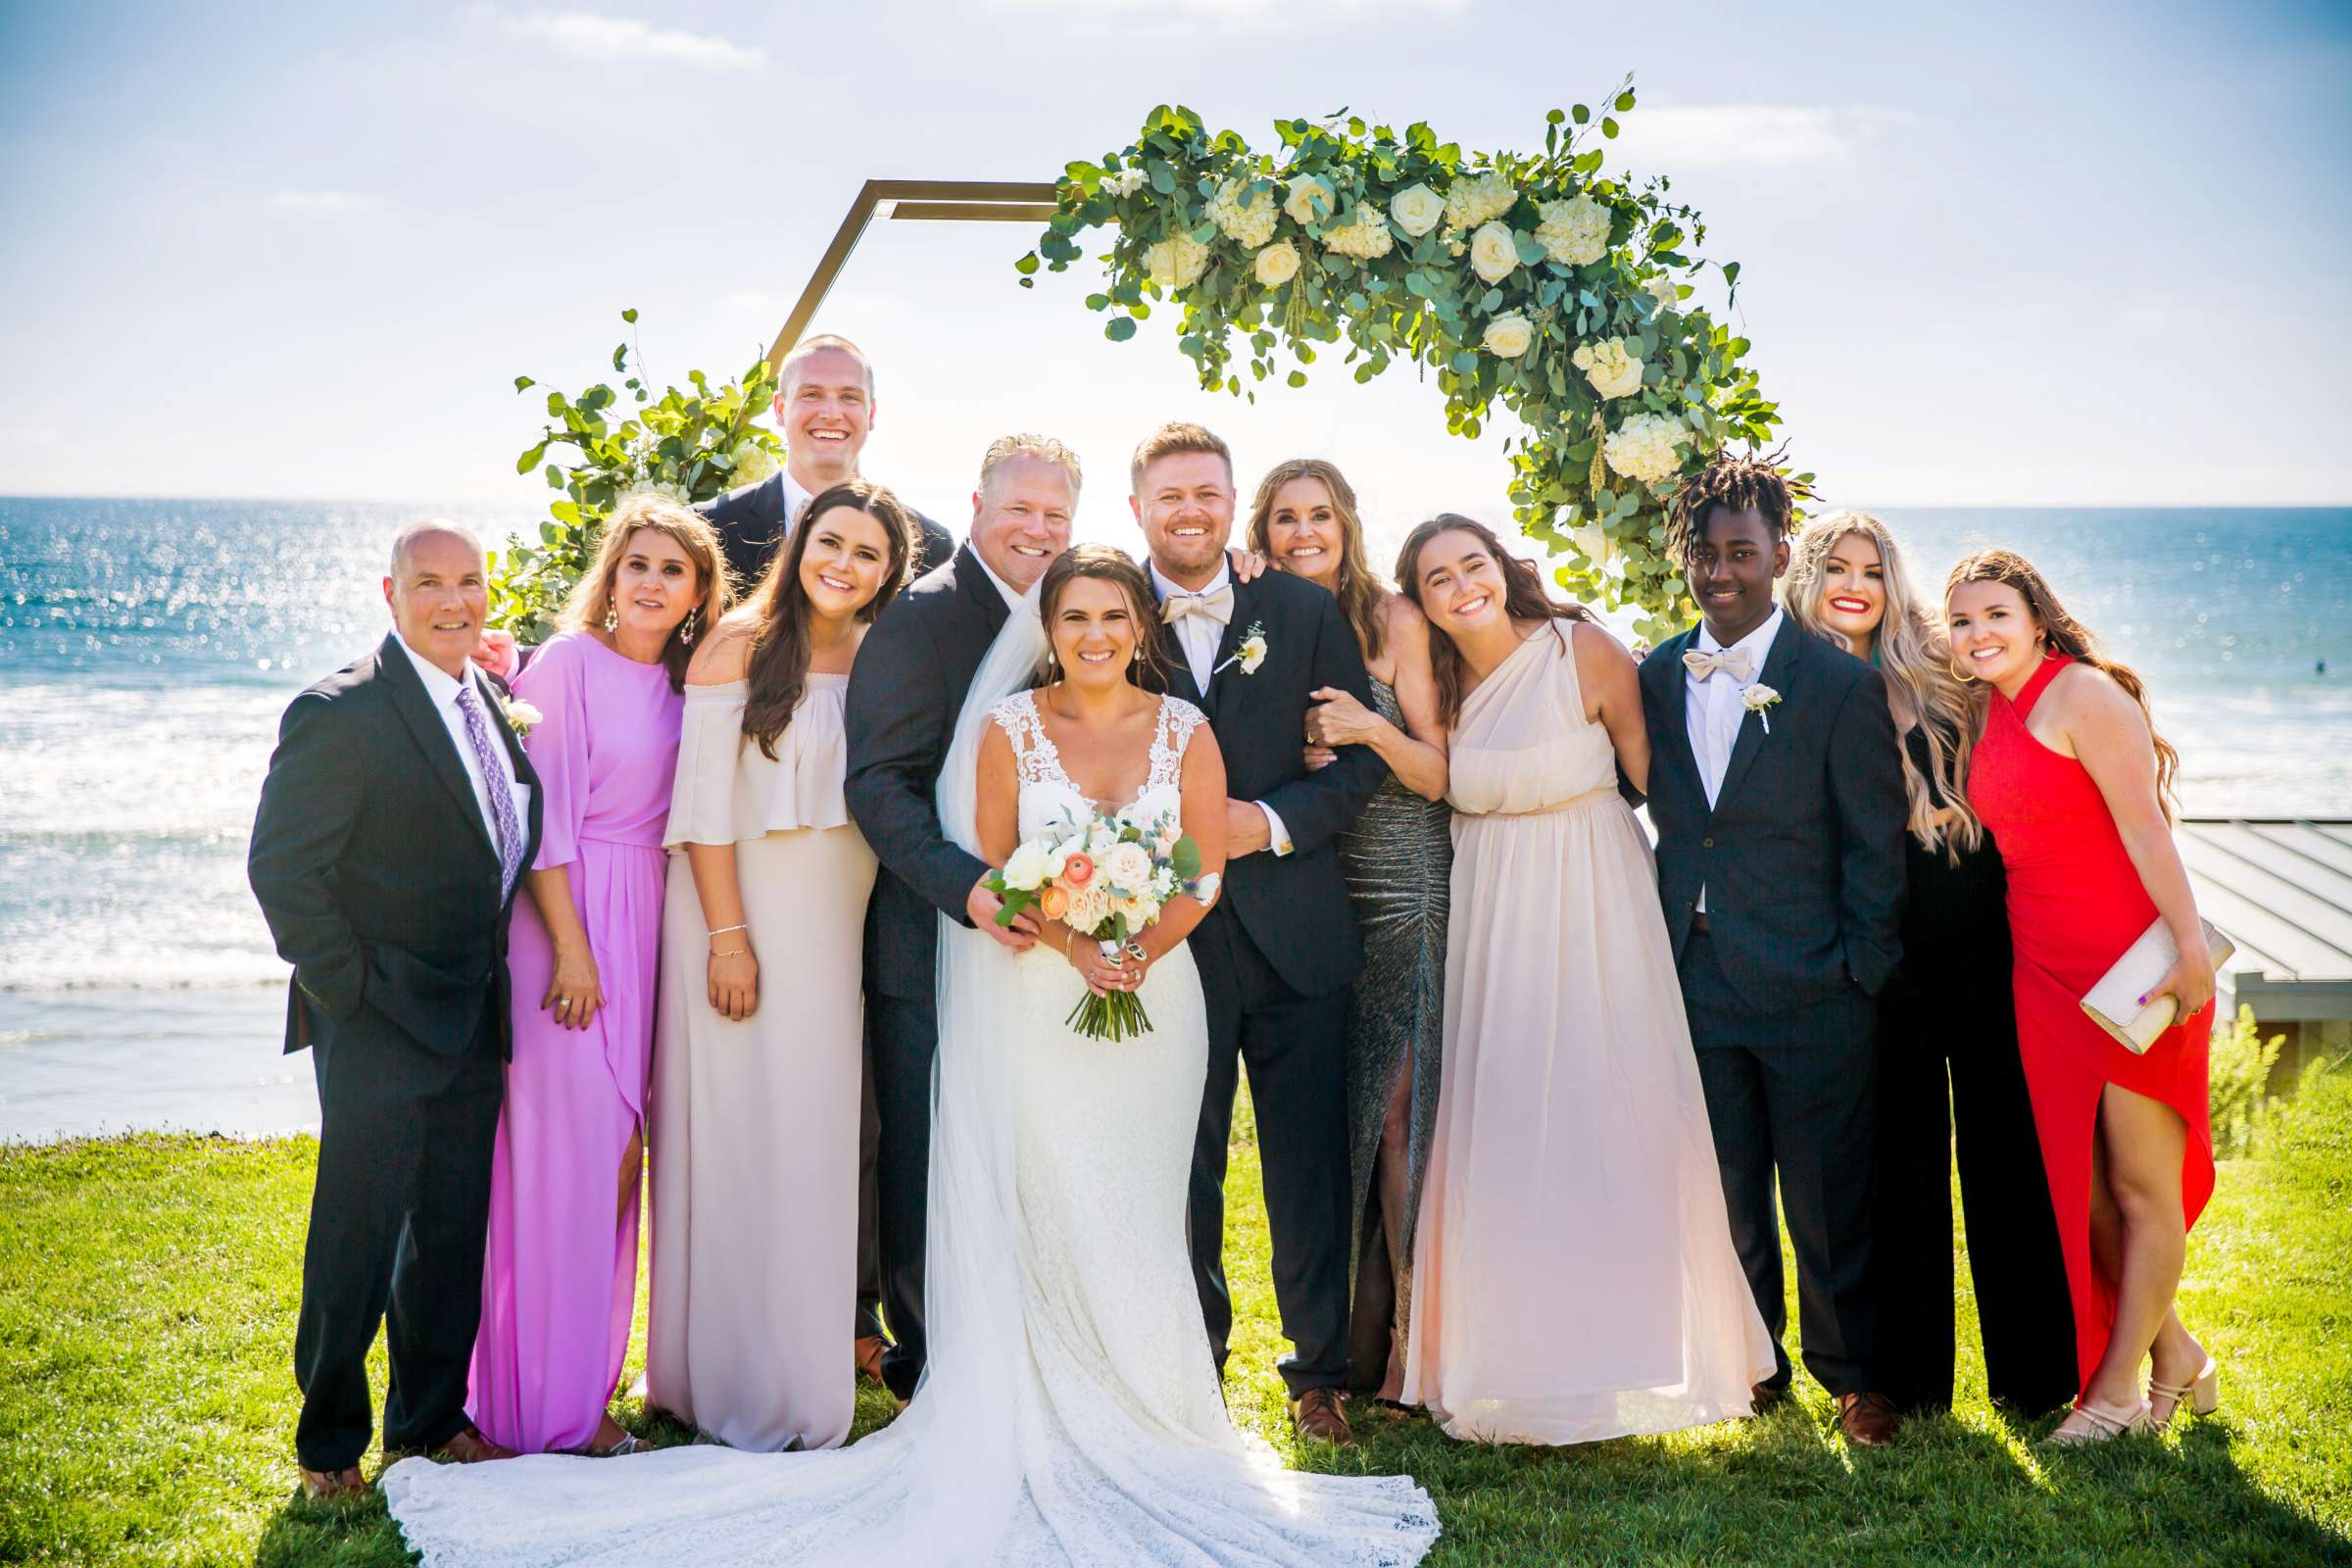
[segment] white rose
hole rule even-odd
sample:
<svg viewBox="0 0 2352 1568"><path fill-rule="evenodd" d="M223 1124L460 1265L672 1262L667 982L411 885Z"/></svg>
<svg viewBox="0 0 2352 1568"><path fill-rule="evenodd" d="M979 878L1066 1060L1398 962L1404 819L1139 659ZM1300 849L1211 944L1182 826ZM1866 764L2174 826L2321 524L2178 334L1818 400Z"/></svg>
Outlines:
<svg viewBox="0 0 2352 1568"><path fill-rule="evenodd" d="M1501 359L1516 359L1525 353L1532 343L1534 332L1532 324L1524 315L1513 313L1493 318L1486 326L1482 342L1487 350Z"/></svg>
<svg viewBox="0 0 2352 1568"><path fill-rule="evenodd" d="M1291 178L1284 210L1294 220L1303 225L1322 221L1332 216L1336 209L1336 197L1333 185L1321 176L1303 174Z"/></svg>
<svg viewBox="0 0 2352 1568"><path fill-rule="evenodd" d="M1269 287L1277 287L1293 278L1299 271L1300 260L1298 249L1287 238L1266 246L1257 252L1254 261L1254 276L1260 284Z"/></svg>
<svg viewBox="0 0 2352 1568"><path fill-rule="evenodd" d="M1606 466L1622 476L1650 485L1677 474L1681 465L1676 448L1689 438L1690 431L1677 419L1642 412L1629 416L1621 427L1607 436L1602 446Z"/></svg>
<svg viewBox="0 0 2352 1568"><path fill-rule="evenodd" d="M1444 216L1448 225L1466 232L1510 212L1519 199L1517 190L1506 176L1497 171L1458 177L1448 189L1444 202Z"/></svg>
<svg viewBox="0 0 2352 1568"><path fill-rule="evenodd" d="M1099 867L1103 859L1119 841L1117 830L1108 823L1098 821L1090 827L1087 836L1088 852Z"/></svg>
<svg viewBox="0 0 2352 1568"><path fill-rule="evenodd" d="M1036 891L1051 878L1047 854L1043 846L1033 841L1020 845L1011 855L1003 870L1003 879L1008 888L1024 891Z"/></svg>
<svg viewBox="0 0 2352 1568"><path fill-rule="evenodd" d="M1417 183L1395 194L1391 199L1389 211L1398 227L1411 237L1418 238L1428 233L1445 216L1445 202L1425 183Z"/></svg>
<svg viewBox="0 0 2352 1568"><path fill-rule="evenodd" d="M1660 312L1681 310L1678 286L1669 273L1661 272L1649 279L1644 286L1651 294Z"/></svg>
<svg viewBox="0 0 2352 1568"><path fill-rule="evenodd" d="M1596 392L1605 400L1627 396L1639 390L1642 382L1643 367L1642 361L1631 354L1624 339L1613 338L1579 347L1571 357L1575 367L1584 371Z"/></svg>
<svg viewBox="0 0 2352 1568"><path fill-rule="evenodd" d="M1244 675L1254 674L1267 656L1268 648L1264 635L1254 633L1244 639L1237 656Z"/></svg>
<svg viewBox="0 0 2352 1568"><path fill-rule="evenodd" d="M1385 218L1377 207L1368 202L1355 207L1348 220L1328 227L1323 238L1326 249L1334 253L1360 259L1372 259L1388 254L1394 246L1394 236Z"/></svg>
<svg viewBox="0 0 2352 1568"><path fill-rule="evenodd" d="M1205 270L1209 257L1208 248L1184 234L1152 245L1147 252L1147 264L1152 280L1163 288L1181 290L1196 282Z"/></svg>
<svg viewBox="0 0 2352 1568"><path fill-rule="evenodd" d="M1152 872L1151 857L1139 843L1120 843L1106 855L1101 864L1101 872L1121 892L1131 895L1140 891L1148 885Z"/></svg>
<svg viewBox="0 0 2352 1568"><path fill-rule="evenodd" d="M1535 235L1552 261L1575 266L1591 265L1606 254L1611 218L1608 209L1588 196L1579 196L1567 201L1541 204L1542 221Z"/></svg>
<svg viewBox="0 0 2352 1568"><path fill-rule="evenodd" d="M1517 270L1520 265L1513 231L1499 220L1493 220L1478 228L1471 238L1469 252L1472 267L1479 277L1491 284L1499 282Z"/></svg>
<svg viewBox="0 0 2352 1568"><path fill-rule="evenodd" d="M1599 519L1592 519L1571 527L1568 531L1574 545L1592 564L1594 570L1605 570L1618 555L1616 545Z"/></svg>
<svg viewBox="0 0 2352 1568"><path fill-rule="evenodd" d="M1098 876L1082 888L1070 892L1068 908L1063 918L1066 926L1073 931L1090 935L1108 922L1111 911L1111 897Z"/></svg>
<svg viewBox="0 0 2352 1568"><path fill-rule="evenodd" d="M1208 214L1226 235L1247 248L1254 249L1265 244L1273 235L1279 216L1270 192L1256 187L1253 181L1244 178L1226 182L1207 205Z"/></svg>
<svg viewBox="0 0 2352 1568"><path fill-rule="evenodd" d="M1130 936L1140 932L1157 918L1160 911L1158 902L1146 893L1131 897L1110 900L1110 912L1125 917Z"/></svg>

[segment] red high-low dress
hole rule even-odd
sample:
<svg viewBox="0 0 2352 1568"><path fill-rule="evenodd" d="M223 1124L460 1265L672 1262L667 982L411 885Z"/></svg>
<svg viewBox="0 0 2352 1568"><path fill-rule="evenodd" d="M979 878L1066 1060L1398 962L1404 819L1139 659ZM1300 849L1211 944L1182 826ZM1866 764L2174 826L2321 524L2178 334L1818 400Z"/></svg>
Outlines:
<svg viewBox="0 0 2352 1568"><path fill-rule="evenodd" d="M2086 1386L2107 1346L2115 1311L2114 1282L2094 1269L2090 1249L2089 1204L2093 1142L2101 1092L2110 1082L2174 1107L2189 1126L2181 1179L2184 1223L2194 1225L2214 1188L2208 1073L2212 1004L2166 1031L2143 1055L2128 1052L2082 1012L2079 1001L2158 917L2099 789L2080 760L2054 752L2029 734L2025 720L2069 658L2052 655L2013 702L1993 690L1985 731L1971 760L1968 797L1997 844L2007 874L2007 906L2014 939L2013 972L2019 1042L2072 1294L2081 1383Z"/></svg>

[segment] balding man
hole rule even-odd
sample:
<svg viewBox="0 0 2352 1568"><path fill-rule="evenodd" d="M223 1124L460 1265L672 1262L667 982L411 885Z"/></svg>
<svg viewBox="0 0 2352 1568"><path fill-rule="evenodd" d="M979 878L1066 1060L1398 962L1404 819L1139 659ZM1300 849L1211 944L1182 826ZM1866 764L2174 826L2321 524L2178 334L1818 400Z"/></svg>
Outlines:
<svg viewBox="0 0 2352 1568"><path fill-rule="evenodd" d="M485 555L478 539L455 524L427 521L403 530L382 586L395 626L374 652L302 692L285 711L251 837L248 875L281 956L293 964L285 1051L312 1050L322 1113L294 1358L303 1402L295 1443L305 1492L328 1499L369 1490L358 1467L374 1429L365 1358L386 1318L390 1380L383 1420L383 1447L469 1460L508 1456L474 1430L464 1408L479 1310L490 1175L507 1040L507 926L518 876L535 856L542 812L537 781L495 687L467 662L486 613Z"/></svg>

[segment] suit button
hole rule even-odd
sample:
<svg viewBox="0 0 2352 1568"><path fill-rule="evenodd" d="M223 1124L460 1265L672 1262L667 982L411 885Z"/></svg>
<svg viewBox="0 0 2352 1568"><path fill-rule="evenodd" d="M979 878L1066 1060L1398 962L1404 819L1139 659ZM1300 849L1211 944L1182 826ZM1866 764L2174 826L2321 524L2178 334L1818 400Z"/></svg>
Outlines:
<svg viewBox="0 0 2352 1568"><path fill-rule="evenodd" d="M1702 839L1702 847L1710 849L1714 847L1715 841L1710 837Z"/></svg>

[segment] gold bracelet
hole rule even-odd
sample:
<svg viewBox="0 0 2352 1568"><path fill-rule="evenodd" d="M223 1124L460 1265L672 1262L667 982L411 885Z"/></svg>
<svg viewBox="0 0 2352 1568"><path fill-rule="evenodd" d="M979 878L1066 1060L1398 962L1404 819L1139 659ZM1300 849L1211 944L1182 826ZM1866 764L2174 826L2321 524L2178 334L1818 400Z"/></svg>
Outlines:
<svg viewBox="0 0 2352 1568"><path fill-rule="evenodd" d="M722 958L748 955L750 950L746 949L728 950L721 952L712 952L708 956L711 958Z"/></svg>

